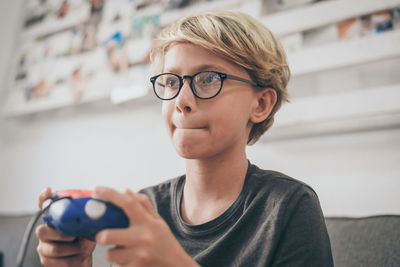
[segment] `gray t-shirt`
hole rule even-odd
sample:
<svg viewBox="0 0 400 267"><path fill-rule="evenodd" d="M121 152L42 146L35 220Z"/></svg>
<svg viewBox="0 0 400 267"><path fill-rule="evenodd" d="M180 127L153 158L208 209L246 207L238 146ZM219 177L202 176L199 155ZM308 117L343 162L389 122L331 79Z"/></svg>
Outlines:
<svg viewBox="0 0 400 267"><path fill-rule="evenodd" d="M168 224L177 239L188 254L202 266L253 266L308 266L333 266L333 262L329 238L324 219L316 193L310 187L303 183L278 172L262 170L256 166L249 163L243 188L238 198L222 215L206 223L199 225L189 225L183 221L180 211L180 206L185 180L185 175L179 177L141 191L149 196L155 208Z"/></svg>

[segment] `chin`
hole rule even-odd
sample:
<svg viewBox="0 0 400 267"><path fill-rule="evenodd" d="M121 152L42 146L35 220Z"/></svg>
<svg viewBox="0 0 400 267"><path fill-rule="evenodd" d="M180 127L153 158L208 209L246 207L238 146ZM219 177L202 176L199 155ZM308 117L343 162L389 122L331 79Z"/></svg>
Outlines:
<svg viewBox="0 0 400 267"><path fill-rule="evenodd" d="M219 154L217 149L214 148L216 147L210 147L206 145L202 144L203 145L193 146L175 146L175 149L179 156L185 159L191 159L189 160L198 159L209 159L214 157Z"/></svg>
<svg viewBox="0 0 400 267"><path fill-rule="evenodd" d="M174 147L179 156L185 159L198 159L202 158L207 157L207 152L208 150L206 146L200 144L196 145L191 144L191 145L178 144L174 144Z"/></svg>
<svg viewBox="0 0 400 267"><path fill-rule="evenodd" d="M176 151L179 155L180 156L185 159L197 159L201 157L201 153L199 153L196 151L192 149L182 148L175 147Z"/></svg>

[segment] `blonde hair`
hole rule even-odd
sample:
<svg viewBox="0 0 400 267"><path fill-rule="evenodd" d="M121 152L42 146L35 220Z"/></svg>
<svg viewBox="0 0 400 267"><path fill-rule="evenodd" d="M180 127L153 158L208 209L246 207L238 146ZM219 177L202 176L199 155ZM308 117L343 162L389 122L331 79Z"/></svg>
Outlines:
<svg viewBox="0 0 400 267"><path fill-rule="evenodd" d="M185 17L169 25L161 31L156 40L158 43L152 51L151 56L152 69L153 73L162 73L164 64L164 57L170 46L176 43L190 43L201 47L231 62L244 68L254 82L261 86L256 90L261 90L264 88L273 88L277 94L277 101L268 117L263 121L253 125L248 138L247 144L253 144L272 126L275 114L279 109L284 101L288 101L287 84L290 78L290 70L288 66L285 53L278 39L273 35L269 29L252 17L243 13L227 11L216 11Z"/></svg>

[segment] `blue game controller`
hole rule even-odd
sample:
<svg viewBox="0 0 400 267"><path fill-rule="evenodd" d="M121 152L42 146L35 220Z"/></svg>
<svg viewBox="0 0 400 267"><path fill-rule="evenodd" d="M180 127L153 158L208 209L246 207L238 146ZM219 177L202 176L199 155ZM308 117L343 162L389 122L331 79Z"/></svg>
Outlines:
<svg viewBox="0 0 400 267"><path fill-rule="evenodd" d="M123 211L118 207L109 202L98 199L92 197L93 193L89 190L67 190L63 191L59 191L51 198L51 202L47 214L43 216L43 220L50 226L56 229L62 233L69 236L82 237L94 241L97 233L103 229L114 228L125 228L129 226L129 220Z"/></svg>

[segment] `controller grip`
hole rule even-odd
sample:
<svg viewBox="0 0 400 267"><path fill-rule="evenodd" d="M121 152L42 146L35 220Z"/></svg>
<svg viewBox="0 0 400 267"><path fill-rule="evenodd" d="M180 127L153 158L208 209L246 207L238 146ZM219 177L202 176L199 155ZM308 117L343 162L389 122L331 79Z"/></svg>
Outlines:
<svg viewBox="0 0 400 267"><path fill-rule="evenodd" d="M55 197L43 219L49 226L53 227L62 233L69 236L82 237L94 241L97 233L103 229L118 228L125 228L129 226L129 220L123 211L112 203L90 197L72 198L63 198Z"/></svg>

